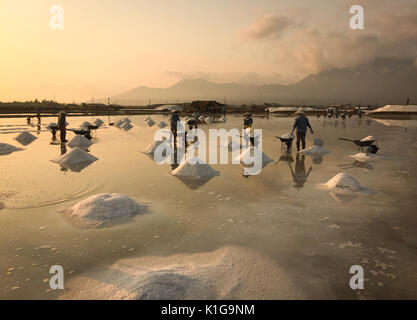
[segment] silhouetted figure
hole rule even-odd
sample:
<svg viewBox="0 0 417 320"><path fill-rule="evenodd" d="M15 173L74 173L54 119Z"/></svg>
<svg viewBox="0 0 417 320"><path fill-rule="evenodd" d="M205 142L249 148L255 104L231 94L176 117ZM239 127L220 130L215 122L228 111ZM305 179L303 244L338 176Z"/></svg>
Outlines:
<svg viewBox="0 0 417 320"><path fill-rule="evenodd" d="M38 124L41 124L41 117L40 112L37 112L37 116Z"/></svg>
<svg viewBox="0 0 417 320"><path fill-rule="evenodd" d="M37 134L39 135L41 130L41 126L39 123L37 126Z"/></svg>
<svg viewBox="0 0 417 320"><path fill-rule="evenodd" d="M409 105L410 101L410 99L408 97L407 100L406 105Z"/></svg>
<svg viewBox="0 0 417 320"><path fill-rule="evenodd" d="M61 142L67 142L66 137L66 113L65 111L61 111L59 115L58 122L58 128L60 131L60 136Z"/></svg>
<svg viewBox="0 0 417 320"><path fill-rule="evenodd" d="M295 169L295 173L293 170L291 166L290 167L294 183L295 183L294 187L298 189L302 188L307 180L309 175L312 171L312 167L311 166L306 174L305 163L305 156L303 155L297 154L296 158Z"/></svg>
<svg viewBox="0 0 417 320"><path fill-rule="evenodd" d="M299 115L296 119L292 130L292 134L296 128L296 132L297 140L296 144L297 146L297 150L300 151L300 141L302 144L302 149L304 150L306 146L306 144L305 140L307 132L307 128L309 128L311 133L313 134L314 132L309 122L308 118L304 115L304 110L300 109L295 113Z"/></svg>
<svg viewBox="0 0 417 320"><path fill-rule="evenodd" d="M27 117L27 124L30 125L31 125L31 117Z"/></svg>

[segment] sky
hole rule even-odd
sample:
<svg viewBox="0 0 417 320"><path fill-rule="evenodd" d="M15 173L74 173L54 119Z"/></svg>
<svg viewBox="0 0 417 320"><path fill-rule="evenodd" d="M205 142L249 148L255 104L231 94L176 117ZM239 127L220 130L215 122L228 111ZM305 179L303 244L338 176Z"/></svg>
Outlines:
<svg viewBox="0 0 417 320"><path fill-rule="evenodd" d="M296 82L309 75L335 68L353 67L380 57L415 59L417 67L417 2L413 0L245 0L0 0L0 101L43 99L55 99L61 102L79 102L111 96L139 86L168 87L182 79L201 78L216 82L237 82L257 84L276 83L287 84ZM363 30L352 30L349 26L351 15L348 11L352 5L362 5L364 9L365 26ZM64 11L64 29L55 31L50 28L51 10L52 5L61 5Z"/></svg>

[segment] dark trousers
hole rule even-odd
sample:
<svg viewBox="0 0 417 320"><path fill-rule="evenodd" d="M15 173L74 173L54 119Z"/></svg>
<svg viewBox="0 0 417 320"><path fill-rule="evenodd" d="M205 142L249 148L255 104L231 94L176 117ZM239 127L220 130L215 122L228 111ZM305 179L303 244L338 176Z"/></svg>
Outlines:
<svg viewBox="0 0 417 320"><path fill-rule="evenodd" d="M61 142L66 142L66 128L61 128L60 131L60 138Z"/></svg>
<svg viewBox="0 0 417 320"><path fill-rule="evenodd" d="M297 150L300 151L300 141L302 144L302 149L304 150L306 145L305 138L306 136L306 132L298 131L296 132L297 140L296 144L297 146Z"/></svg>

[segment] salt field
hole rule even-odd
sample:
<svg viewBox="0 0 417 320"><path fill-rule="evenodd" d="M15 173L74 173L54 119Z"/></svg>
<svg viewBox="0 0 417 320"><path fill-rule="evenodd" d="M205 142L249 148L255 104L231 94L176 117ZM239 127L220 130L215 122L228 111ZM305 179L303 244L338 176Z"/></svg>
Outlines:
<svg viewBox="0 0 417 320"><path fill-rule="evenodd" d="M70 128L83 127L86 122L104 125L93 131L92 144L67 131L71 147L54 140L46 125L57 118L44 118L41 126L28 126L23 118L0 119L0 299L332 299L417 299L417 186L417 120L397 121L393 122L354 117L345 120L309 117L315 134L307 133L307 148L304 154L297 154L294 140L292 154L281 152L281 141L275 137L291 132L294 117L254 117L254 129L262 129L262 151L266 160L259 175L244 175L243 164L232 164L232 149L239 148L239 140L230 142L229 164L206 164L200 168L156 163L152 155L155 150L153 134L170 123L166 116L147 116L111 117L112 127L107 117L66 117ZM227 115L224 123L211 120L198 127L208 133L208 129L242 129L243 117ZM354 144L338 138L359 139L374 135L380 149L376 155L364 155ZM65 290L51 290L49 286L51 265L62 265L65 272ZM349 286L352 265L361 265L365 272L365 290L354 291ZM313 146L313 140L320 138L324 144Z"/></svg>

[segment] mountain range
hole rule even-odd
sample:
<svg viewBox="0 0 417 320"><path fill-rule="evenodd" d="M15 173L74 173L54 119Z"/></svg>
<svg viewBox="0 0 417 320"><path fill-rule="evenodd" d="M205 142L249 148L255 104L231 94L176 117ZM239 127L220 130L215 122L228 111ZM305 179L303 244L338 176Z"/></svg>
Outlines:
<svg viewBox="0 0 417 320"><path fill-rule="evenodd" d="M303 104L307 105L318 104L350 103L359 104L404 104L408 96L412 102L417 101L417 66L410 60L384 59L380 58L371 62L352 68L327 70L314 75L310 75L296 83L288 85L275 84L259 85L252 85L237 83L216 83L201 79L185 79L168 88L153 88L141 86L120 94L111 97L112 102L116 100L119 104L132 105L147 105L150 99L152 104L160 104L192 101L197 100L215 100L232 104L269 103L292 104Z"/></svg>

